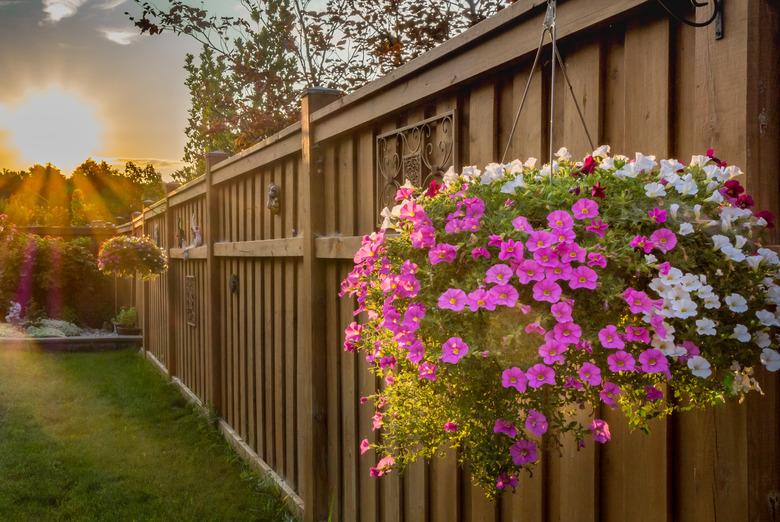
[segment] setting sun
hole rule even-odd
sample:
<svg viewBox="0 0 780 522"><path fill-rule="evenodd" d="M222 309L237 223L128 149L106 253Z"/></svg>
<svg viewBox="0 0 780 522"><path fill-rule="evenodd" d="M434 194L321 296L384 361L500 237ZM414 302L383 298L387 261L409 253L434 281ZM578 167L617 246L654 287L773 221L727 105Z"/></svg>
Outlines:
<svg viewBox="0 0 780 522"><path fill-rule="evenodd" d="M78 95L57 87L29 92L17 102L4 106L0 106L0 128L8 129L8 144L24 163L52 163L67 171L73 168L86 158L95 155L101 145L103 130L98 118L96 108Z"/></svg>

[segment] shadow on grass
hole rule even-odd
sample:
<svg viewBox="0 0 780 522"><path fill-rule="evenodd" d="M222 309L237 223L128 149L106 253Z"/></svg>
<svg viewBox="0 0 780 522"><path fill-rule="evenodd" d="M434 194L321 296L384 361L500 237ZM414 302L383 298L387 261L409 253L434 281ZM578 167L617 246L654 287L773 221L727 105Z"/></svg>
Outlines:
<svg viewBox="0 0 780 522"><path fill-rule="evenodd" d="M276 486L254 474L241 462L213 426L197 414L170 384L132 350L85 354L58 354L0 350L0 520L290 520Z"/></svg>

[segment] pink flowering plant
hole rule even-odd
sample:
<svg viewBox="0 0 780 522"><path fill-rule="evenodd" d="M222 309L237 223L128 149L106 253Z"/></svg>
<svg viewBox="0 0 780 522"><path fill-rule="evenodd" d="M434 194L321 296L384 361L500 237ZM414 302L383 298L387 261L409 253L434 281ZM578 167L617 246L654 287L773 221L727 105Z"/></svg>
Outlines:
<svg viewBox="0 0 780 522"><path fill-rule="evenodd" d="M167 271L167 258L163 250L150 238L146 236L139 237L122 235L107 239L100 247L98 255L98 267L102 272L119 277L131 277L136 276L142 279L151 279Z"/></svg>
<svg viewBox="0 0 780 522"><path fill-rule="evenodd" d="M753 201L739 182L740 170L717 159L712 150L687 164L637 153L634 159L610 154L605 145L578 163L562 148L555 163L537 168L535 160L447 172L441 184L421 188L405 184L396 194L397 207L385 210L382 230L364 238L352 271L342 284L342 293L357 299L356 320L346 328L344 349L361 351L384 384L372 398L377 443L361 442L362 454L373 446L382 459L370 472L377 477L452 446L489 495L516 485L520 472L531 472L543 448L560 444L564 434L573 435L578 445L609 442L612 434L599 413L608 408L621 409L632 428L647 429L649 420L680 410L712 406L760 389L752 370L761 363L770 371L779 370L777 305L780 301L777 253L760 246L761 233L775 222L770 212L753 212Z"/></svg>

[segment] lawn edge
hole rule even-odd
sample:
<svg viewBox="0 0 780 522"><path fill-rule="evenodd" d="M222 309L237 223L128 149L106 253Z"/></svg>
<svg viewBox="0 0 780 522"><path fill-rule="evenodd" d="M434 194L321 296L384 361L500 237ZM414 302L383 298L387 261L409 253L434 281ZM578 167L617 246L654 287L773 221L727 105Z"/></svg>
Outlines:
<svg viewBox="0 0 780 522"><path fill-rule="evenodd" d="M291 486L268 465L224 419L218 418L218 428L223 437L230 445L236 453L258 473L269 478L279 487L283 494L283 501L295 517L303 519L304 507L303 500L297 495ZM185 399L192 404L198 413L211 420L210 412L197 395L178 378L170 375L168 369L150 352L142 349L137 352L143 357L175 386Z"/></svg>

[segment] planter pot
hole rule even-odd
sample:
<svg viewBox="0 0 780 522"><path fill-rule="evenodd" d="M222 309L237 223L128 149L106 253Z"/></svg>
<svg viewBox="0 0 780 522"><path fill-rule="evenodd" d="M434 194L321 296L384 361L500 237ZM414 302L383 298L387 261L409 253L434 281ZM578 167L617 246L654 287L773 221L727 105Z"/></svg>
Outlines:
<svg viewBox="0 0 780 522"><path fill-rule="evenodd" d="M115 332L119 335L133 336L137 336L141 334L142 330L141 328L135 327L122 326L115 323Z"/></svg>

